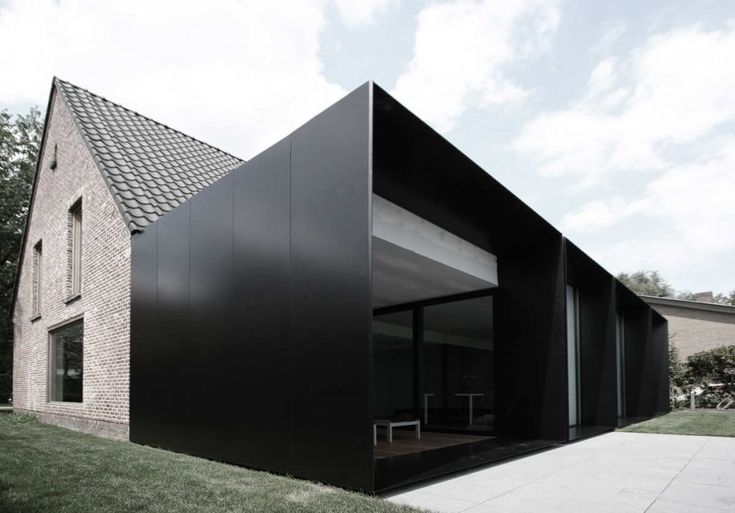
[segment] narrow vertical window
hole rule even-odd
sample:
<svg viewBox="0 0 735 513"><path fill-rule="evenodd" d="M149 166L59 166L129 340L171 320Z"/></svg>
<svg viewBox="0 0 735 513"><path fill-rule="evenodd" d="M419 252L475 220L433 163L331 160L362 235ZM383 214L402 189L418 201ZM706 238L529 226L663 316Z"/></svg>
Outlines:
<svg viewBox="0 0 735 513"><path fill-rule="evenodd" d="M625 333L624 316L622 312L617 312L616 321L616 369L618 390L617 399L617 410L619 418L625 418Z"/></svg>
<svg viewBox="0 0 735 513"><path fill-rule="evenodd" d="M83 321L76 321L52 331L50 335L50 384L49 396L50 400L64 402L83 402Z"/></svg>
<svg viewBox="0 0 735 513"><path fill-rule="evenodd" d="M81 293L82 254L82 205L80 200L70 210L70 219L71 223L70 230L70 295L74 296Z"/></svg>
<svg viewBox="0 0 735 513"><path fill-rule="evenodd" d="M40 316L41 312L42 282L42 241L38 241L33 248L32 267L32 317Z"/></svg>
<svg viewBox="0 0 735 513"><path fill-rule="evenodd" d="M576 288L569 284L566 285L566 316L567 338L567 360L568 382L568 422L570 427L578 426L579 420L579 309L578 296Z"/></svg>

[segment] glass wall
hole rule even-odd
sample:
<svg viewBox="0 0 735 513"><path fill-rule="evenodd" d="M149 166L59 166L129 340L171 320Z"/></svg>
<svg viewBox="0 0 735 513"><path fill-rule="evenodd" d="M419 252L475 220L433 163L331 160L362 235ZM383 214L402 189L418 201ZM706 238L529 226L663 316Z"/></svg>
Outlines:
<svg viewBox="0 0 735 513"><path fill-rule="evenodd" d="M83 398L83 321L78 321L62 327L51 333L51 384L50 397L52 401L75 402L82 402Z"/></svg>
<svg viewBox="0 0 735 513"><path fill-rule="evenodd" d="M493 430L494 377L493 368L493 299L491 295L467 299L424 302L406 306L400 311L375 315L373 323L374 353L375 418L403 418L420 419L423 429L450 432L480 432L484 434Z"/></svg>
<svg viewBox="0 0 735 513"><path fill-rule="evenodd" d="M426 427L459 431L482 432L492 431L494 422L493 413L493 318L492 297L476 298L426 306L423 310L423 391Z"/></svg>
<svg viewBox="0 0 735 513"><path fill-rule="evenodd" d="M413 361L414 357L413 328L413 310L409 310L400 312L374 316L373 325L374 355L374 369L375 405L374 410L375 418L398 418L406 416L415 416L416 412L414 405L414 378Z"/></svg>

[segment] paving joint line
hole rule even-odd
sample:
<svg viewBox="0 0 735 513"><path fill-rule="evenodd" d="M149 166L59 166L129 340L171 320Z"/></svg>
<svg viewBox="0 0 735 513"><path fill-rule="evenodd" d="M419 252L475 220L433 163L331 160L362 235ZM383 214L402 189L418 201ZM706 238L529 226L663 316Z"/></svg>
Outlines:
<svg viewBox="0 0 735 513"><path fill-rule="evenodd" d="M647 513L649 510L655 503L668 489L679 476L688 465L695 459L705 446L710 443L711 440L709 438L705 438L704 442L681 468L671 479L667 485L657 495L653 500L643 512L643 513Z"/></svg>

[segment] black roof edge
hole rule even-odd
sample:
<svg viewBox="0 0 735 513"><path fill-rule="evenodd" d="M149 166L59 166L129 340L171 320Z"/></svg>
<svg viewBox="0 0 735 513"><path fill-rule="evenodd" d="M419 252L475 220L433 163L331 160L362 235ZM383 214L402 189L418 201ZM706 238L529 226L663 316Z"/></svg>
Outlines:
<svg viewBox="0 0 735 513"><path fill-rule="evenodd" d="M524 207L528 209L537 220L543 225L554 232L554 236L564 236L561 231L506 186L493 176L492 173L479 164L433 127L416 114L378 84L371 80L366 83L371 85L373 89L377 88L381 94L385 95L406 111L420 123L426 127L445 143L475 167L481 170L489 176L495 183L499 187L510 197Z"/></svg>

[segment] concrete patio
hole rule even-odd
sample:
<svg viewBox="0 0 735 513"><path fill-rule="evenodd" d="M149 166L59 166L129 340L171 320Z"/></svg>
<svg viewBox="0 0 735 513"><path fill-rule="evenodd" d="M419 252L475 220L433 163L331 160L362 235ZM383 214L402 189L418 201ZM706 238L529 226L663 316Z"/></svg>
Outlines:
<svg viewBox="0 0 735 513"><path fill-rule="evenodd" d="M389 496L387 500L439 512L456 513L518 513L593 512L701 513L735 511L735 438L613 432L600 436L506 463L484 468Z"/></svg>

